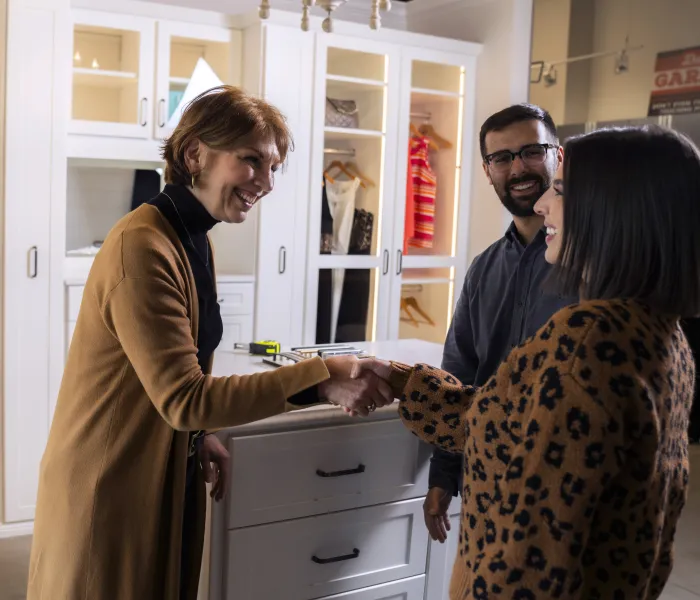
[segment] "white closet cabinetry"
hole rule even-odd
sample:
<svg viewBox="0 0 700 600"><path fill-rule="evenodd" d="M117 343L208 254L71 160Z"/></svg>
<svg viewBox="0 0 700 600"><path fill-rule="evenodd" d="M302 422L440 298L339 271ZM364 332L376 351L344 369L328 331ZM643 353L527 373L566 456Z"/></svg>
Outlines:
<svg viewBox="0 0 700 600"><path fill-rule="evenodd" d="M72 80L71 116L69 128L69 156L75 158L159 161L159 143L173 131L167 124L182 96L199 59L203 58L224 83L238 84L240 75L240 32L230 28L83 9L73 9Z"/></svg>
<svg viewBox="0 0 700 600"><path fill-rule="evenodd" d="M348 35L317 35L316 44L308 239L303 343L318 343L413 338L443 343L467 265L470 176L471 159L474 131L474 86L478 45L394 32L385 36L380 33L371 40ZM323 181L328 199L328 210L336 227L333 196L337 182L350 181L354 174L362 181L355 198L355 210L371 213L371 241L363 248L352 242L349 253L333 230L333 249L321 238L330 231L327 217L324 228ZM420 227L414 206L407 204L407 186L429 199L421 210L430 218L427 240L420 245L406 231L407 222ZM427 157L428 168L417 161L409 168L409 142L417 149L420 144L410 140L425 132L433 147ZM325 116L331 106L354 101L356 123L339 125ZM414 182L425 176L438 184L418 189ZM416 209L423 198L415 197Z"/></svg>

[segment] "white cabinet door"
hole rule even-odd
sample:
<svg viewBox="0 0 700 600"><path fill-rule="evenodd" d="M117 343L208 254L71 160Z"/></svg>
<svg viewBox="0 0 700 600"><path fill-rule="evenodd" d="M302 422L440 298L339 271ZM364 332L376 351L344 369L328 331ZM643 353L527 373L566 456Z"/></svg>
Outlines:
<svg viewBox="0 0 700 600"><path fill-rule="evenodd" d="M301 340L304 293L304 280L309 162L307 151L300 142L298 150L290 155L288 164L276 174L275 190L260 202L256 283L255 339L276 339L283 345L293 345ZM312 95L313 36L299 30L286 27L265 25L263 51L263 96L284 113L293 132L310 131Z"/></svg>
<svg viewBox="0 0 700 600"><path fill-rule="evenodd" d="M235 343L249 343L252 341L253 327L253 319L252 315L239 315L237 316L222 316L223 330L222 339L217 351L228 352L233 352Z"/></svg>
<svg viewBox="0 0 700 600"><path fill-rule="evenodd" d="M371 587L346 593L330 596L319 600L423 600L424 596L425 576L421 575L416 577Z"/></svg>
<svg viewBox="0 0 700 600"><path fill-rule="evenodd" d="M151 137L151 124L154 111L153 96L155 69L155 21L149 18L79 9L74 9L72 13L73 21L73 70L70 133L78 134L146 139Z"/></svg>
<svg viewBox="0 0 700 600"><path fill-rule="evenodd" d="M449 600L449 587L454 563L457 556L460 529L461 497L457 497L452 500L449 510L451 529L448 533L448 540L443 544L431 540L429 551L426 593L426 600Z"/></svg>
<svg viewBox="0 0 700 600"><path fill-rule="evenodd" d="M308 600L419 575L425 572L428 534L423 521L422 499L409 501L236 530L229 533L228 540L226 580L227 600Z"/></svg>
<svg viewBox="0 0 700 600"><path fill-rule="evenodd" d="M233 528L377 504L422 497L427 491L430 448L408 432L399 419L389 421L230 439L230 452L232 457L231 476L236 483L230 493L228 525Z"/></svg>
<svg viewBox="0 0 700 600"><path fill-rule="evenodd" d="M154 137L158 139L166 139L174 129L166 125L172 113L177 107L199 58L204 59L223 83L238 85L241 37L239 32L224 28L191 23L159 20L157 24L158 33L157 52L156 99L154 118Z"/></svg>
<svg viewBox="0 0 700 600"><path fill-rule="evenodd" d="M34 516L40 462L46 444L49 426L50 388L50 219L53 201L58 202L54 183L59 152L55 139L64 115L54 113L54 96L57 92L54 74L62 72L54 47L54 40L62 40L62 27L68 25L59 3L49 8L25 8L26 2L9 2L7 37L7 76L5 176L4 252L3 379L4 416L4 522L32 520Z"/></svg>

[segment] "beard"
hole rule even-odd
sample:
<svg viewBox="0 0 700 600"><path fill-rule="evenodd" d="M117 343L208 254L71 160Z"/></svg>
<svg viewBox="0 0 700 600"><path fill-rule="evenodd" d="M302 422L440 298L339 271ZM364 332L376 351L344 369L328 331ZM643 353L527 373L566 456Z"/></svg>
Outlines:
<svg viewBox="0 0 700 600"><path fill-rule="evenodd" d="M516 217L530 217L535 215L534 208L535 204L551 185L551 178L548 174L542 175L532 173L508 180L504 185L495 186L496 192L504 207L508 210L510 214ZM531 194L514 197L510 191L512 186L524 183L531 182L531 180L538 183Z"/></svg>

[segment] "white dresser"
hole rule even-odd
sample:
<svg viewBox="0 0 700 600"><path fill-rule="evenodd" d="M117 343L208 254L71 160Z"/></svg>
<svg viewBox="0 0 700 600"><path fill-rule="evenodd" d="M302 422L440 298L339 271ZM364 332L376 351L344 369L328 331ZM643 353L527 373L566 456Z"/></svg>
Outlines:
<svg viewBox="0 0 700 600"><path fill-rule="evenodd" d="M212 507L208 599L213 600L416 600L445 598L458 532L458 517L448 545L430 543L423 517L423 503L428 485L430 447L420 442L400 423L396 405L377 410L369 419L352 419L334 407L315 407L229 430L220 434L231 452L231 485L228 499ZM440 363L442 351L441 345L415 340L360 344L377 356L410 362ZM237 353L216 356L214 374L249 373L266 369L260 359Z"/></svg>
<svg viewBox="0 0 700 600"><path fill-rule="evenodd" d="M229 275L217 277L217 293L223 324L223 335L219 350L225 352L233 352L235 343L244 342L249 342L253 340L254 308L254 277ZM84 279L68 279L65 284L66 294L65 302L66 310L66 354L71 341L77 320L85 286Z"/></svg>

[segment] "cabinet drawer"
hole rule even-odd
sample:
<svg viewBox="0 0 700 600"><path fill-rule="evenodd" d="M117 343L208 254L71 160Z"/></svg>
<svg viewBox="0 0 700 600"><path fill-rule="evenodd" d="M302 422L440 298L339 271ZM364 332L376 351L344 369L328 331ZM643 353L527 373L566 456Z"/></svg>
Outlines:
<svg viewBox="0 0 700 600"><path fill-rule="evenodd" d="M425 576L421 575L400 581L397 581L368 588L326 597L319 600L423 600L424 596L425 580Z"/></svg>
<svg viewBox="0 0 700 600"><path fill-rule="evenodd" d="M217 350L228 352L234 352L234 343L248 343L252 341L253 333L253 319L252 315L243 316L222 316L223 328L222 340Z"/></svg>
<svg viewBox="0 0 700 600"><path fill-rule="evenodd" d="M78 316L84 290L86 286L78 285L67 286L67 304L66 308L67 316L67 321L76 321Z"/></svg>
<svg viewBox="0 0 700 600"><path fill-rule="evenodd" d="M232 284L219 284L217 287L217 298L220 308L221 315L248 315L253 313L253 301L254 291L253 284Z"/></svg>
<svg viewBox="0 0 700 600"><path fill-rule="evenodd" d="M230 493L228 522L230 528L259 524L423 496L427 490L430 447L420 442L397 420L352 425L242 438L230 438L233 488Z"/></svg>
<svg viewBox="0 0 700 600"><path fill-rule="evenodd" d="M423 522L422 498L403 502L236 530L229 533L226 578L227 600L269 600L273 598L288 600L309 600L424 574L426 563L428 534Z"/></svg>

